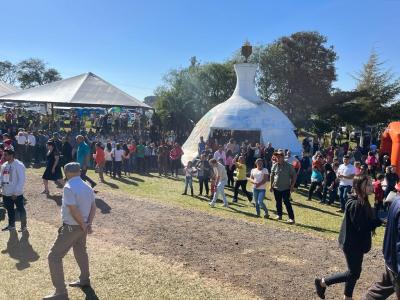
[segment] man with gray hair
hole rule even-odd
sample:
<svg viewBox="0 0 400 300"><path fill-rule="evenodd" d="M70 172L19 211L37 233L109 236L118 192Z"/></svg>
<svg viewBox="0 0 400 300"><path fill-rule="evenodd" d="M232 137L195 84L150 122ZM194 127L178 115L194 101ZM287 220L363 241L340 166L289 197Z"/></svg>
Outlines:
<svg viewBox="0 0 400 300"><path fill-rule="evenodd" d="M79 280L68 284L72 287L83 287L90 286L89 262L86 247L86 239L87 235L92 233L91 225L94 218L96 209L94 191L80 178L80 164L73 162L65 165L64 170L67 180L63 192L61 211L63 225L58 229L58 235L52 247L48 256L48 261L52 282L56 291L52 294L42 299L63 300L68 299L68 295L65 283L62 260L69 250L73 248L74 255L81 272Z"/></svg>

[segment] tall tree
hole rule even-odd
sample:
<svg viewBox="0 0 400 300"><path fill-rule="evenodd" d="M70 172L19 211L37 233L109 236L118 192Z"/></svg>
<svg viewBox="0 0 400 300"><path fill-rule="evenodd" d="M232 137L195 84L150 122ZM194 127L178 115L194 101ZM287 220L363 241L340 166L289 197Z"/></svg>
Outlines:
<svg viewBox="0 0 400 300"><path fill-rule="evenodd" d="M9 61L7 60L3 61L0 61L0 80L9 84L13 85L16 83L17 69L15 65Z"/></svg>
<svg viewBox="0 0 400 300"><path fill-rule="evenodd" d="M363 129L367 126L372 126L387 122L393 119L397 119L400 112L400 105L398 100L400 93L400 78L396 79L391 71L383 69L383 63L379 62L379 58L374 50L368 60L363 66L362 70L354 77L357 82L357 87L355 91L351 92L335 92L333 104L320 111L319 116L330 120L338 124L348 124Z"/></svg>
<svg viewBox="0 0 400 300"><path fill-rule="evenodd" d="M332 46L326 46L327 38L317 32L297 32L288 37L283 37L264 48L259 57L260 67L260 72L258 80L259 91L262 98L269 102L274 104L284 111L293 122L298 126L302 126L310 117L314 113L320 108L329 103L332 86L332 82L336 79L335 62L337 58L336 54Z"/></svg>
<svg viewBox="0 0 400 300"><path fill-rule="evenodd" d="M389 70L384 70L384 64L379 61L379 57L375 51L372 52L366 64L364 64L362 69L355 77L357 84L357 90L360 92L364 92L364 95L355 99L351 104L359 113L355 119L354 117L349 121L356 122L358 126L374 125L386 122L393 116L393 112L398 113L396 102L398 102L400 93L400 78L395 78L394 74Z"/></svg>
<svg viewBox="0 0 400 300"><path fill-rule="evenodd" d="M58 71L53 68L47 69L46 65L43 61L39 59L32 58L25 60L21 61L17 66L17 78L20 83L21 88L23 89L45 84L62 79Z"/></svg>
<svg viewBox="0 0 400 300"><path fill-rule="evenodd" d="M209 110L213 107L229 98L233 92L236 81L232 63L228 62L222 64L214 63L200 64L194 56L190 61L190 66L179 70L174 70L168 73L164 78L164 86L158 88L155 94L157 98L156 103L156 110L165 128L171 130L176 130L178 134L190 130L197 121Z"/></svg>

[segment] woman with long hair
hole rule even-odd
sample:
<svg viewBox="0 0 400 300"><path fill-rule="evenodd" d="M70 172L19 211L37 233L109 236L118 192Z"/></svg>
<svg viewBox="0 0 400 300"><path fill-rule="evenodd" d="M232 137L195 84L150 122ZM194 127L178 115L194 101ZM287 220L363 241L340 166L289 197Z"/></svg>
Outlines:
<svg viewBox="0 0 400 300"><path fill-rule="evenodd" d="M102 146L101 142L97 142L96 145L96 151L94 155L93 153L93 157L96 164L96 166L95 166L98 171L100 180L102 182L104 182L104 177L103 175L105 163L106 162L105 158L105 154L103 144Z"/></svg>
<svg viewBox="0 0 400 300"><path fill-rule="evenodd" d="M60 155L53 141L48 141L47 144L46 165L45 171L42 177L44 186L44 190L41 194L49 194L49 190L48 183L49 180L53 181L57 184L62 187L64 185L61 167L60 162Z"/></svg>
<svg viewBox="0 0 400 300"><path fill-rule="evenodd" d="M110 142L109 141L106 145L106 149L104 150L105 158L105 170L106 176L108 173L111 177L112 174L113 166L112 149L112 146Z"/></svg>
<svg viewBox="0 0 400 300"><path fill-rule="evenodd" d="M371 248L371 237L374 233L376 227L380 226L382 222L376 218L368 199L368 194L371 194L373 190L368 176L364 175L358 175L354 177L353 186L354 193L345 206L345 212L339 235L339 243L340 247L343 251L347 263L348 269L345 273L339 273L323 278L316 278L315 283L316 293L321 299L325 299L325 292L327 287L331 285L344 282L345 286L343 299L348 300L352 300L353 291L357 281L361 274L363 258L364 254L369 252Z"/></svg>
<svg viewBox="0 0 400 300"><path fill-rule="evenodd" d="M130 176L131 171L130 170L129 166L130 154L128 147L126 143L125 142L122 146L123 153L122 158L122 169L124 172L125 176Z"/></svg>

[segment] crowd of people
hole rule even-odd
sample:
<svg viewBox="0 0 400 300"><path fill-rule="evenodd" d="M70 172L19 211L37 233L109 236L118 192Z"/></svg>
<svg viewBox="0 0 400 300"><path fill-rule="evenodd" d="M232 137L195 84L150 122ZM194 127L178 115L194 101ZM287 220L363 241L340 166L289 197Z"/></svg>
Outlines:
<svg viewBox="0 0 400 300"><path fill-rule="evenodd" d="M155 140L143 134L106 132L99 129L65 131L33 130L21 128L15 129L13 121L8 118L0 124L0 161L1 169L0 174L4 205L8 214L8 224L2 231L15 230L15 211L20 214L22 234L27 230L27 220L24 205L23 189L26 180L25 167L45 164L43 179L43 194L49 194L49 180L63 190L62 215L63 225L49 255L49 267L56 292L43 299L64 299L67 295L60 261L71 247L77 252L77 261L82 271L81 278L71 286L85 286L90 284L86 247L86 234L91 232L91 226L94 216L94 197L96 182L86 174L89 168L95 169L101 182L106 181L106 175L117 179L135 172L142 174L157 172L161 176L176 178L183 173L184 181L183 195L195 196L194 177L198 179L198 196L209 198L209 206L214 208L220 198L225 208L238 201L240 192L255 209L255 215L267 219L271 217L267 206L264 202L268 189L275 199L276 211L275 220L282 220L284 203L288 217L287 224L295 224L295 212L292 206L292 194L298 189L307 189L307 200L311 201L316 198L323 205L338 205L338 212L343 213L344 217L339 237L339 243L344 253L349 271L315 279L315 286L318 296L324 299L327 286L346 281L344 299L351 299L356 282L360 276L363 257L371 248L371 236L387 215L387 226L384 245L386 268L382 281L372 287L364 299L381 299L393 292L400 294L396 279L399 272L397 265L398 221L400 207L395 200L400 190L399 178L388 154L380 153L376 145L351 148L348 142L338 145L334 141L327 147L304 138L302 154L293 155L289 149L275 149L270 142L266 145L245 141L238 143L232 137L222 144L215 136L205 141L201 136L198 146L198 157L182 166L181 158L184 152L172 133ZM374 210L367 199L370 189L374 194ZM233 189L233 197L229 200L225 192L227 187ZM248 181L252 188L248 191Z"/></svg>
<svg viewBox="0 0 400 300"><path fill-rule="evenodd" d="M205 189L205 195L210 197L210 204L213 208L218 197L223 198L225 208L228 204L223 186L232 187L234 192L232 203L237 202L240 187L245 197L256 206L264 207L264 203L259 203L259 190L261 186L264 190L268 180L270 184L270 190L276 199L277 220L282 218L282 199L286 207L289 216L288 223L294 223L294 214L290 203L291 199L291 192L300 188L308 189L308 198L310 202L315 196L322 204L331 205L338 201L339 207L338 212L343 213L347 202L352 191L353 179L355 175L368 175L373 181L375 197L375 206L377 214L388 209L384 202L389 193L394 190L396 184L399 179L394 165L392 166L388 155L378 153L377 146L373 145L351 149L347 142L341 145L331 145L327 147L311 142L307 137L303 141L303 151L301 155L292 155L289 149L275 149L270 142L265 146L259 143L250 143L246 141L239 144L232 137L226 144L218 144L218 140L213 138L206 142L201 136L198 146L198 159L184 167L185 179L185 185L184 194L186 194L189 185L193 196L193 177L197 175L199 184L199 197ZM247 190L247 183L249 179L253 185L253 193ZM267 212L264 217L269 217ZM257 216L260 210L256 210ZM258 172L264 174L259 176Z"/></svg>

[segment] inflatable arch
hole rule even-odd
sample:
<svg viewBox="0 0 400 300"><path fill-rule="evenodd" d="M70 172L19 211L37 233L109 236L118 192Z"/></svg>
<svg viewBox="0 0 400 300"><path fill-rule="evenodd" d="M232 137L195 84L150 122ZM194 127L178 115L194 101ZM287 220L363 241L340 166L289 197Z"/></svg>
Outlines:
<svg viewBox="0 0 400 300"><path fill-rule="evenodd" d="M400 122L391 122L381 136L380 153L385 154L386 153L390 155L391 160L391 164L396 167L396 172L400 177Z"/></svg>

